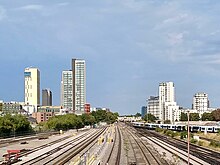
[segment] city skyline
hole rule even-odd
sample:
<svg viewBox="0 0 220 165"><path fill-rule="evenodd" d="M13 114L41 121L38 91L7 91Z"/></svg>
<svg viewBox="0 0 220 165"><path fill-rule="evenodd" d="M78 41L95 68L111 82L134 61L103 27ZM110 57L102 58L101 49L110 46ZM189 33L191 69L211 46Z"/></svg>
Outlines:
<svg viewBox="0 0 220 165"><path fill-rule="evenodd" d="M191 108L193 95L199 92L207 93L210 101L210 107L220 107L219 85L220 63L220 33L219 28L220 24L219 15L220 1L215 0L175 1L136 1L132 0L120 1L73 1L67 0L61 4L57 1L49 2L34 1L30 0L10 1L2 0L0 6L0 42L1 58L0 73L2 77L0 84L0 100L9 101L24 101L24 69L29 66L38 67L41 72L41 89L48 87L53 91L53 105L60 105L60 84L62 71L71 67L70 59L74 58L85 59L86 63L87 77L86 87L87 91L87 102L91 103L91 107L108 107L113 111L122 114L132 114L138 112L141 106L146 105L147 97L157 95L157 87L159 83L171 81L175 83L176 102L180 106Z"/></svg>

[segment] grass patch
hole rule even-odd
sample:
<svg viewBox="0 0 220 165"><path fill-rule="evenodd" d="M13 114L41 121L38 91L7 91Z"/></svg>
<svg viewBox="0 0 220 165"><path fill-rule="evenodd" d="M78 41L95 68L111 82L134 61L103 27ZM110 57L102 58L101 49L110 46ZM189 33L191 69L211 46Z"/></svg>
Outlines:
<svg viewBox="0 0 220 165"><path fill-rule="evenodd" d="M190 138L190 143L196 144L198 141L198 140L192 138L191 140Z"/></svg>
<svg viewBox="0 0 220 165"><path fill-rule="evenodd" d="M220 146L220 142L212 140L211 141L209 145L215 148L219 148Z"/></svg>

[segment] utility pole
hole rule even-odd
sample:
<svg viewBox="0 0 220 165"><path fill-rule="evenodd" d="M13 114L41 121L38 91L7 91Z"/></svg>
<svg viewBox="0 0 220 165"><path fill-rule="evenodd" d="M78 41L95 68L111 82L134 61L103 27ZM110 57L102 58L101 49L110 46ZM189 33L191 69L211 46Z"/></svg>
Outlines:
<svg viewBox="0 0 220 165"><path fill-rule="evenodd" d="M187 111L188 123L188 165L190 165L190 137L189 124L189 110Z"/></svg>

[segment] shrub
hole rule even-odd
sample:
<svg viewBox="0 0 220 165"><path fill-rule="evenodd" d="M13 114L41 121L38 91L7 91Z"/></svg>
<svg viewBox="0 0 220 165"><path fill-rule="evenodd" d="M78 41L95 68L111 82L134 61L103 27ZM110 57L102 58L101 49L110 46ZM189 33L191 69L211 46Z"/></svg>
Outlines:
<svg viewBox="0 0 220 165"><path fill-rule="evenodd" d="M186 138L188 133L185 131L180 133L180 138L182 139Z"/></svg>
<svg viewBox="0 0 220 165"><path fill-rule="evenodd" d="M179 133L174 131L171 136L172 136L172 138L180 135L179 134Z"/></svg>
<svg viewBox="0 0 220 165"><path fill-rule="evenodd" d="M198 145L201 146L205 145L204 144L204 142L202 141L198 141Z"/></svg>
<svg viewBox="0 0 220 165"><path fill-rule="evenodd" d="M168 136L171 136L171 138L174 133L173 131L169 130L167 130L165 134Z"/></svg>
<svg viewBox="0 0 220 165"><path fill-rule="evenodd" d="M193 144L197 143L197 140L192 138L190 141L190 143L194 143Z"/></svg>
<svg viewBox="0 0 220 165"><path fill-rule="evenodd" d="M158 127L154 130L157 132L163 132L165 130L163 129Z"/></svg>
<svg viewBox="0 0 220 165"><path fill-rule="evenodd" d="M220 142L219 142L212 140L211 141L209 145L215 147L215 148L220 147Z"/></svg>

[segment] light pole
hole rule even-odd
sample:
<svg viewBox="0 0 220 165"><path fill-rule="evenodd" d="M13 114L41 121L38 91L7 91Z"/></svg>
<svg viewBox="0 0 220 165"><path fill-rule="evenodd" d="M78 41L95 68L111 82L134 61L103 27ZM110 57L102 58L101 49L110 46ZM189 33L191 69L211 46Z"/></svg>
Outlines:
<svg viewBox="0 0 220 165"><path fill-rule="evenodd" d="M189 110L187 111L188 125L188 129L187 127L188 133L188 165L190 164L190 147L189 149L190 145L190 139L189 126Z"/></svg>

